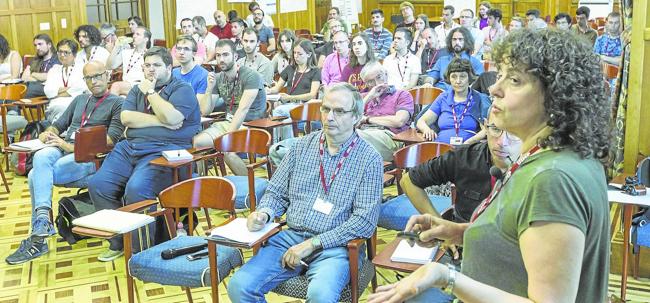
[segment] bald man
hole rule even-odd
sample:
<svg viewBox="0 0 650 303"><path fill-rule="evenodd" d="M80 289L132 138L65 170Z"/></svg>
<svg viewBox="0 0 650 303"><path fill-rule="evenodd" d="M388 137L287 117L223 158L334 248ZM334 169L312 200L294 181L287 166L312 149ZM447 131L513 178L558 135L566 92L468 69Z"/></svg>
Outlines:
<svg viewBox="0 0 650 303"><path fill-rule="evenodd" d="M48 247L45 239L55 234L55 230L50 218L50 214L52 207L52 191L54 185L69 187L87 187L87 179L96 172L94 163L77 163L74 159L74 144L75 134L78 128L102 125L107 127L107 143L111 145L119 140L124 129L120 117L122 98L108 92L108 83L110 76L102 62L91 61L83 67L84 80L91 93L75 97L60 118L39 135L39 140L53 146L44 148L36 152L33 157L33 167L28 176L28 182L31 195L32 209L32 231L30 236L22 241L19 249L5 259L8 264L19 264L36 258L48 252ZM59 136L65 132L65 137Z"/></svg>
<svg viewBox="0 0 650 303"><path fill-rule="evenodd" d="M217 10L212 14L216 24L210 28L210 31L220 39L229 39L233 37L231 29L231 24L227 20L226 16L223 11Z"/></svg>

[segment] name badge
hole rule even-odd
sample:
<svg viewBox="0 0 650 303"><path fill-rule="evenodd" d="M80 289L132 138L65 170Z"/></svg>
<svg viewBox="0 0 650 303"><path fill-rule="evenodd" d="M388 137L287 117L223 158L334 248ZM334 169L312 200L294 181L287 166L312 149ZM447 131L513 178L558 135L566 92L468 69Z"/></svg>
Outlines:
<svg viewBox="0 0 650 303"><path fill-rule="evenodd" d="M74 140L75 139L76 131L72 133L70 137L71 140Z"/></svg>
<svg viewBox="0 0 650 303"><path fill-rule="evenodd" d="M226 121L231 122L233 119L233 115L231 113L227 113L226 116Z"/></svg>
<svg viewBox="0 0 650 303"><path fill-rule="evenodd" d="M324 200L319 196L315 201L314 206L313 204L313 209L326 215L330 214L333 207L333 204Z"/></svg>
<svg viewBox="0 0 650 303"><path fill-rule="evenodd" d="M450 138L450 144L453 145L459 145L463 144L463 138L461 137L457 137L455 136Z"/></svg>

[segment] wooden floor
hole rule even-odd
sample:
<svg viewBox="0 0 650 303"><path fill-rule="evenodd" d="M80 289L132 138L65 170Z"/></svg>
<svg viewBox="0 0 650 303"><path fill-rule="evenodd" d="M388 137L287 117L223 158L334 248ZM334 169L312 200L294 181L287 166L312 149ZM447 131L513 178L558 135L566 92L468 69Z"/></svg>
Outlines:
<svg viewBox="0 0 650 303"><path fill-rule="evenodd" d="M51 237L49 241L50 253L32 261L19 265L9 265L0 260L0 303L47 302L90 302L95 303L118 302L126 302L126 284L123 257L108 263L97 261L97 255L107 247L107 243L96 239L84 240L72 246L57 237ZM4 193L0 194L0 256L3 260L19 246L20 241L30 233L30 217L31 209L29 192L26 178L8 173L11 194ZM136 302L187 302L185 294L179 287L164 286L152 283L144 283L137 281ZM636 280L630 277L628 287L628 300L635 302L650 302L650 282ZM195 302L210 302L210 288L199 288L191 290ZM378 250L393 239L395 232L381 229L378 232ZM395 271L378 270L378 281L380 285L396 281ZM57 201L61 197L76 194L76 189L55 188L53 201ZM609 293L619 294L620 276L610 275ZM295 299L270 294L266 297L269 302L299 302ZM220 302L229 302L223 282L219 287ZM210 216L218 221L223 219L223 214L215 213ZM395 187L386 188L386 194L395 194ZM370 291L369 287L363 294L362 302ZM201 218L201 230L205 225L205 219ZM245 257L250 258L250 252L246 252Z"/></svg>

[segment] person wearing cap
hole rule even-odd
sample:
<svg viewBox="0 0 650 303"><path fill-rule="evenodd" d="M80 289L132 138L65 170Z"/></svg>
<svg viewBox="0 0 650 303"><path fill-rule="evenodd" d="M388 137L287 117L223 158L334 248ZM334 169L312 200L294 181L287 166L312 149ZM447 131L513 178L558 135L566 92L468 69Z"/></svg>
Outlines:
<svg viewBox="0 0 650 303"><path fill-rule="evenodd" d="M396 29L402 27L408 28L411 32L413 34L415 30L415 19L414 12L415 10L413 4L407 1L405 1L400 4L399 8L404 20L397 25Z"/></svg>

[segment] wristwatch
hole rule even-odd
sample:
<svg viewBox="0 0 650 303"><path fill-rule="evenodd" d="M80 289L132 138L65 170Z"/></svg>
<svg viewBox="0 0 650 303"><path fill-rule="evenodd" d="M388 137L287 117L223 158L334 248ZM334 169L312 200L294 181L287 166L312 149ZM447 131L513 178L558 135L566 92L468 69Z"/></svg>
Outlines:
<svg viewBox="0 0 650 303"><path fill-rule="evenodd" d="M146 96L148 96L152 94L156 93L154 89L152 88L150 89L146 92Z"/></svg>
<svg viewBox="0 0 650 303"><path fill-rule="evenodd" d="M311 239L311 243L315 250L321 249L322 247L322 245L320 239L317 237L312 237Z"/></svg>
<svg viewBox="0 0 650 303"><path fill-rule="evenodd" d="M448 270L448 277L447 284L444 288L444 292L449 295L453 295L453 292L456 280L456 274L457 272L453 264L449 263L447 264Z"/></svg>

